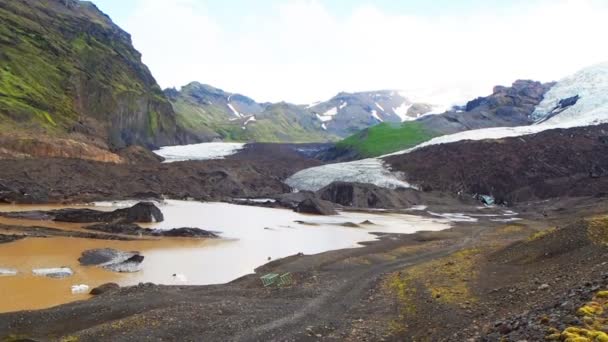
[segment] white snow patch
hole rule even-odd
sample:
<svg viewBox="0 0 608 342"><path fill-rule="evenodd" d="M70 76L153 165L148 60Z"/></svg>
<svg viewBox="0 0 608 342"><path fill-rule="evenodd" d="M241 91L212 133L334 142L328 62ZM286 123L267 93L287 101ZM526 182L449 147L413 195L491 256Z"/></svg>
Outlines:
<svg viewBox="0 0 608 342"><path fill-rule="evenodd" d="M325 122L330 121L334 118L331 116L322 116L318 114L316 114L317 117L320 121Z"/></svg>
<svg viewBox="0 0 608 342"><path fill-rule="evenodd" d="M403 102L399 107L395 108L393 108L393 112L400 118L402 122L410 120L415 120L415 118L413 117L408 116L407 114L410 108L411 108L413 104L408 104L408 102Z"/></svg>
<svg viewBox="0 0 608 342"><path fill-rule="evenodd" d="M190 160L199 160L222 159L237 152L243 148L245 144L243 143L230 143L217 142L213 143L206 143L187 145L162 147L158 150L153 152L162 157L165 158L165 162L172 162Z"/></svg>
<svg viewBox="0 0 608 342"><path fill-rule="evenodd" d="M327 130L327 127L325 123L322 123L321 127L325 130Z"/></svg>
<svg viewBox="0 0 608 342"><path fill-rule="evenodd" d="M371 113L374 118L381 122L385 121L384 120L378 116L378 114L376 110L372 110Z"/></svg>
<svg viewBox="0 0 608 342"><path fill-rule="evenodd" d="M379 104L380 103L375 102L375 106L383 112L385 112L384 108Z"/></svg>
<svg viewBox="0 0 608 342"><path fill-rule="evenodd" d="M491 219L490 221L494 222L498 222L505 223L519 221L523 219L519 218L507 218L505 219Z"/></svg>
<svg viewBox="0 0 608 342"><path fill-rule="evenodd" d="M248 123L257 121L255 117L256 116L252 116L248 118L244 123L245 127Z"/></svg>
<svg viewBox="0 0 608 342"><path fill-rule="evenodd" d="M348 107L348 102L343 102L339 107L340 110L346 107L347 105Z"/></svg>
<svg viewBox="0 0 608 342"><path fill-rule="evenodd" d="M477 219L462 213L437 213L429 211L428 212L429 214L433 216L445 218L446 219L453 222L476 222L479 220Z"/></svg>
<svg viewBox="0 0 608 342"><path fill-rule="evenodd" d="M241 113L238 112L231 103L229 103L227 104L230 109L236 117L240 118L243 117Z"/></svg>
<svg viewBox="0 0 608 342"><path fill-rule="evenodd" d="M397 173L392 172L385 167L384 162L378 159L373 158L344 163L330 164L303 170L298 172L287 179L285 183L298 190L303 190L316 191L336 181L367 183L386 188L397 188L401 187L408 188L415 188L407 182L401 180L401 175Z"/></svg>
<svg viewBox="0 0 608 342"><path fill-rule="evenodd" d="M334 107L323 113L322 117L323 116L335 116L338 112L338 107Z"/></svg>

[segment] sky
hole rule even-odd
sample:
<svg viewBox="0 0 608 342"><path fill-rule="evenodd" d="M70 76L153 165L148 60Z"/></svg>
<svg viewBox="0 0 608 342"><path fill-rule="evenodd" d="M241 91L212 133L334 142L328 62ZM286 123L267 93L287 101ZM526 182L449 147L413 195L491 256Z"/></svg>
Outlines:
<svg viewBox="0 0 608 342"><path fill-rule="evenodd" d="M461 103L474 97L489 95L494 85L510 85L515 79L557 80L587 66L608 60L608 45L604 42L608 29L608 0L321 0L93 0L96 5L131 35L135 46L162 88L177 87L196 81L252 97L257 101L307 103L328 99L342 91L348 92L385 89L401 90L415 100L437 103Z"/></svg>

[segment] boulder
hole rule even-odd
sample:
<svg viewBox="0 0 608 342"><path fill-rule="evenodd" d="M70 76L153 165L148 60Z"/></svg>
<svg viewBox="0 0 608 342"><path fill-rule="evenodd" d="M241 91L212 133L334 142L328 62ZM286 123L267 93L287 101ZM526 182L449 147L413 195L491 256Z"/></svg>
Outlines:
<svg viewBox="0 0 608 342"><path fill-rule="evenodd" d="M301 213L319 215L336 215L337 213L332 203L327 201L316 198L308 198L298 204L295 211Z"/></svg>
<svg viewBox="0 0 608 342"><path fill-rule="evenodd" d="M95 288L90 291L90 294L96 296L100 295L120 289L119 285L115 283L106 283Z"/></svg>
<svg viewBox="0 0 608 342"><path fill-rule="evenodd" d="M95 249L84 251L78 260L82 266L98 266L116 272L136 272L140 270L140 264L144 261L144 256L140 255L139 252L125 252L108 248L102 249Z"/></svg>

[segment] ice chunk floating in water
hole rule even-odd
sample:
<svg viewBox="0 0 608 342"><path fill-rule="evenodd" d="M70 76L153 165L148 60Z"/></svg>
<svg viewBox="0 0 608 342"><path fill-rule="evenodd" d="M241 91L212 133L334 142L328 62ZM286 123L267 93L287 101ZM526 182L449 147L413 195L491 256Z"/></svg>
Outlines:
<svg viewBox="0 0 608 342"><path fill-rule="evenodd" d="M83 294L88 292L89 290L89 286L84 284L79 284L81 285L73 285L71 288L72 295L73 294Z"/></svg>
<svg viewBox="0 0 608 342"><path fill-rule="evenodd" d="M52 278L63 278L68 277L73 275L73 271L70 268L66 267L61 267L57 268L47 268L35 269L32 271L34 275L39 276L46 276Z"/></svg>
<svg viewBox="0 0 608 342"><path fill-rule="evenodd" d="M198 144L175 146L169 146L163 147L153 152L162 157L165 158L165 162L172 162L190 160L199 160L222 159L237 152L243 148L245 144L243 143L203 143Z"/></svg>
<svg viewBox="0 0 608 342"><path fill-rule="evenodd" d="M14 276L18 274L17 270L11 269L0 268L0 277L5 276Z"/></svg>

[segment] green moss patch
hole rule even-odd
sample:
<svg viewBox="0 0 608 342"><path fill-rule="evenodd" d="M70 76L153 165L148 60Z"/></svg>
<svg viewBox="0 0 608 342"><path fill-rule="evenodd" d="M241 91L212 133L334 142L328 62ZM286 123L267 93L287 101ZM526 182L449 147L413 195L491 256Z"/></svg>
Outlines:
<svg viewBox="0 0 608 342"><path fill-rule="evenodd" d="M382 123L364 130L341 141L337 144L337 148L342 149L347 149L356 151L362 157L374 157L413 147L419 144L429 140L436 136L436 134L425 128L423 124L416 121L411 121L400 124Z"/></svg>

